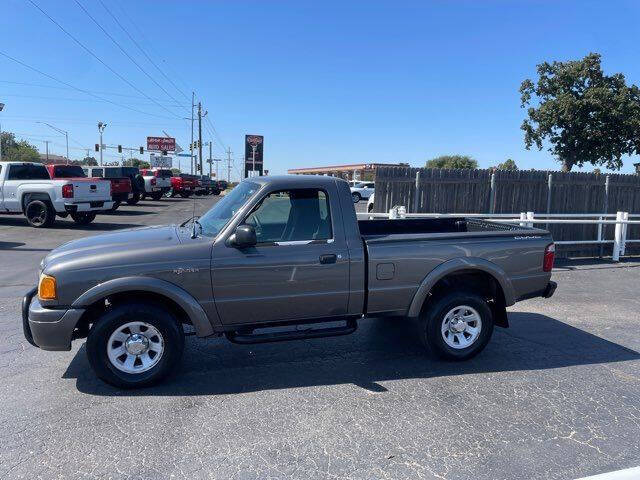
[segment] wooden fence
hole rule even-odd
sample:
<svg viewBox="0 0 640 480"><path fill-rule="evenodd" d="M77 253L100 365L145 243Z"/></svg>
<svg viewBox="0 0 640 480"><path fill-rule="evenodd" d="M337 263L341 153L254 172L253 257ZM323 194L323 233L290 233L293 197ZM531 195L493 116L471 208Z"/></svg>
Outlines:
<svg viewBox="0 0 640 480"><path fill-rule="evenodd" d="M400 167L379 167L376 174L374 212L385 212L394 206L405 205L409 213L515 213L533 211L537 214L552 213L614 213L618 211L640 213L640 175L579 173L575 172L523 171L455 169L435 169ZM550 225L549 228L555 239L591 240L597 237L597 227L593 225ZM565 246L562 252L567 255L588 255L600 252L600 247L575 247ZM640 232L640 226L629 226L629 234L637 238ZM614 229L610 226L603 229L607 238L612 238Z"/></svg>

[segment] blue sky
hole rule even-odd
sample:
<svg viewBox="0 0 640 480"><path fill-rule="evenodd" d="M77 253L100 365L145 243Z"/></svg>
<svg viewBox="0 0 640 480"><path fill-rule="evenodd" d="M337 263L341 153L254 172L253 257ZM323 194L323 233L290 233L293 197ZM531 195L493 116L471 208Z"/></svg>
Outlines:
<svg viewBox="0 0 640 480"><path fill-rule="evenodd" d="M551 169L560 167L546 151L525 150L520 127L525 112L519 106L518 84L535 73L535 65L541 61L576 59L592 51L602 53L605 73L623 72L631 83L640 84L638 2L539 1L337 2L285 1L143 1L103 0L106 6L172 81L175 87L150 64L97 0L77 0L175 100L171 99L124 55L74 1L32 0L140 91L118 78L66 35L27 0L4 0L0 22L0 51L65 82L144 113L134 112L73 90L0 56L0 101L7 104L0 116L3 130L15 131L44 151L44 140L52 140L51 152L64 154L64 138L36 121L45 121L70 132L73 159L98 142L96 121L106 121L105 144L143 145L147 135L161 135L164 129L186 147L190 140L190 122L180 119L190 114L190 91L196 91L220 137L214 137L207 123L203 135L206 142L213 136L215 157L221 157L224 145L231 148L239 172L245 133L265 134L265 167L274 173L285 173L287 168L362 162L407 162L417 167L436 155L454 153L472 155L485 168L512 157L521 168ZM632 172L634 159L626 159L622 172ZM115 150L107 158L117 159Z"/></svg>

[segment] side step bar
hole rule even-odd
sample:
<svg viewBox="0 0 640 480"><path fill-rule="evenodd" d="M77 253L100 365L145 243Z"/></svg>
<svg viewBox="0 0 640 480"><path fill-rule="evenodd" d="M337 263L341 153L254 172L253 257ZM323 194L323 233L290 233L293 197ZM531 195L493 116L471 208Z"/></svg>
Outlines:
<svg viewBox="0 0 640 480"><path fill-rule="evenodd" d="M241 344L253 344L305 339L347 335L353 333L357 330L358 325L356 319L347 319L344 326L338 326L322 328L309 328L302 330L296 330L260 333L240 333L236 331L225 333L228 340L234 343Z"/></svg>

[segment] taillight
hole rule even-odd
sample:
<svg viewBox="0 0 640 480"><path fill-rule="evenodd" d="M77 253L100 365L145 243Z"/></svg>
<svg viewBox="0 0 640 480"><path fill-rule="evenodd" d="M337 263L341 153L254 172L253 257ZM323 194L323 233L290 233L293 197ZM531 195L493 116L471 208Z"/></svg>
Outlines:
<svg viewBox="0 0 640 480"><path fill-rule="evenodd" d="M74 194L74 189L73 184L66 184L62 186L62 197L65 198L73 198Z"/></svg>
<svg viewBox="0 0 640 480"><path fill-rule="evenodd" d="M156 185L156 178L154 177L155 178L151 178L150 183L152 185Z"/></svg>
<svg viewBox="0 0 640 480"><path fill-rule="evenodd" d="M555 246L553 243L548 245L545 249L543 260L543 272L551 272L553 268L554 262L555 250Z"/></svg>

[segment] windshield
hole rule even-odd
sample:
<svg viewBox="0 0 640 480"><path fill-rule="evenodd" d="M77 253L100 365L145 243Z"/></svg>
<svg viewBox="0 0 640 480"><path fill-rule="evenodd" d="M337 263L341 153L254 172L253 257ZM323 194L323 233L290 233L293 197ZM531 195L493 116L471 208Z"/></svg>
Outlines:
<svg viewBox="0 0 640 480"><path fill-rule="evenodd" d="M54 177L59 178L71 178L86 177L86 175L82 168L83 167L70 165L71 166L54 166Z"/></svg>
<svg viewBox="0 0 640 480"><path fill-rule="evenodd" d="M236 186L230 193L226 195L198 220L202 228L202 234L208 236L216 236L247 201L261 187L254 183L245 181Z"/></svg>

